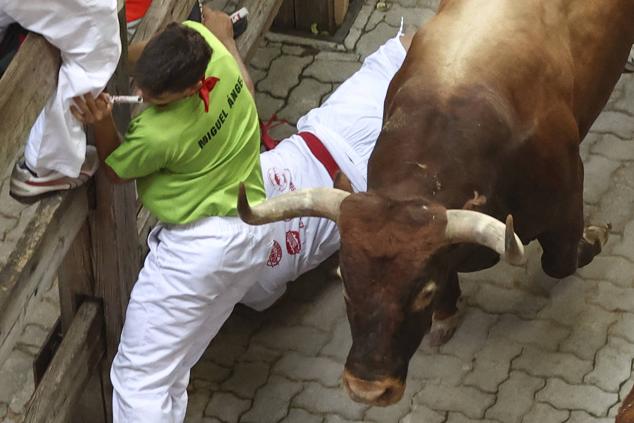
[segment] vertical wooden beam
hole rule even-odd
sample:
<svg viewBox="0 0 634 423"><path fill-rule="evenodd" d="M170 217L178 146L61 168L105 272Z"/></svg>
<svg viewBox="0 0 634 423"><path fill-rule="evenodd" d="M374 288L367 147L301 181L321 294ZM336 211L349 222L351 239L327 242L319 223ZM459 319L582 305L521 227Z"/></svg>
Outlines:
<svg viewBox="0 0 634 423"><path fill-rule="evenodd" d="M106 350L101 370L101 380L105 401L107 421L112 422L112 387L109 376L109 372L113 359L116 354L131 290L138 273L140 260L138 256L136 218L137 202L134 184L112 185L102 170L96 173L95 184L96 208L90 219L95 285L95 295L102 299L104 315ZM125 7L119 11L120 32L122 39L122 54L116 71L107 88L108 92L114 94L129 94L127 62L127 34L125 26ZM119 104L114 110L114 118L119 130L124 133L130 121L130 108Z"/></svg>

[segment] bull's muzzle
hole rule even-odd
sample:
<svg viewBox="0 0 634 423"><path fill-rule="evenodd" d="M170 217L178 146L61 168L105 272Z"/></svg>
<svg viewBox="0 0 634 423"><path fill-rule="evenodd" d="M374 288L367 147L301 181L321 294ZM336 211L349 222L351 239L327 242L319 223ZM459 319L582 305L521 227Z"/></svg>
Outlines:
<svg viewBox="0 0 634 423"><path fill-rule="evenodd" d="M402 398L405 388L405 383L397 379L390 378L374 381L369 381L358 378L354 376L346 369L343 374L343 384L350 397L355 401L369 404L377 406L387 406L396 403Z"/></svg>

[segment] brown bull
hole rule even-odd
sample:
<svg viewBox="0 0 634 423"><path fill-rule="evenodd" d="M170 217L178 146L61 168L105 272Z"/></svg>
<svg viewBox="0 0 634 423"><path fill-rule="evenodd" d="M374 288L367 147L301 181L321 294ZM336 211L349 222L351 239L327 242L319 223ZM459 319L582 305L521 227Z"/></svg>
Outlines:
<svg viewBox="0 0 634 423"><path fill-rule="evenodd" d="M616 423L634 423L634 387L632 389L623 402L620 407L618 414L616 418Z"/></svg>
<svg viewBox="0 0 634 423"><path fill-rule="evenodd" d="M337 222L341 233L340 263L353 342L345 367L344 384L354 400L385 406L401 398L410 359L433 322L432 341L437 344L446 341L453 331L460 291L457 273L484 269L496 263L500 254L512 262L521 263L523 250L507 220L507 228L499 221L513 215L516 233L524 244L537 239L543 248L542 267L547 274L561 279L592 260L607 238L607 228L583 225L583 168L578 146L607 101L623 69L634 38L634 0L444 0L436 16L416 34L404 64L391 83L385 103L384 125L368 167L368 193L350 194L330 188L284 195L250 209L243 191L239 208L244 221L257 224L304 215L327 217Z"/></svg>

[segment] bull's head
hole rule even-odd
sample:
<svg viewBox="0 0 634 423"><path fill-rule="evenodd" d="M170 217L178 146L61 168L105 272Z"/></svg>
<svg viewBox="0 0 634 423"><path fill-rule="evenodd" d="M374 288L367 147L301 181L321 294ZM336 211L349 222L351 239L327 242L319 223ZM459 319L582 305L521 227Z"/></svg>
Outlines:
<svg viewBox="0 0 634 423"><path fill-rule="evenodd" d="M249 224L262 224L300 216L325 217L338 223L341 236L340 263L344 286L344 294L353 343L346 362L343 378L344 385L353 399L376 405L389 405L399 400L403 394L409 361L430 327L434 301L439 287L437 281L446 280L447 268L440 263L436 263L437 252L455 243L477 243L493 249L513 263L523 263L523 246L514 232L510 215L505 224L485 214L466 210L451 210L419 200L398 201L370 193L353 194L332 188L321 188L294 192L276 197L252 208L248 204L244 188L241 186L238 208L241 218Z"/></svg>

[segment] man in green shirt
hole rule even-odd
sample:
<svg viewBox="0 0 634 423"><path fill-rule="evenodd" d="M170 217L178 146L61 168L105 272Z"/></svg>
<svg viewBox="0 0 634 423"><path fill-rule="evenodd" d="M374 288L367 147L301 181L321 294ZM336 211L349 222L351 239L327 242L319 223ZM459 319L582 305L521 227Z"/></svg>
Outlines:
<svg viewBox="0 0 634 423"><path fill-rule="evenodd" d="M298 189L333 186L333 179L339 169L348 176L354 190L365 190L368 159L381 128L383 103L389 82L405 58L405 49L398 38L391 39L365 61L360 71L339 87L321 107L310 112L298 122L299 133L286 139L274 149L258 157L259 135L251 135L257 119L248 86L250 80L239 64L232 66L221 45L202 27L190 24L171 27L148 43L135 69L144 98L154 104L133 121L122 145L111 123L108 96L78 102L75 116L96 126L98 151L113 182L136 178L143 203L161 220L148 237L150 251L133 290L118 351L112 366L114 422L180 423L186 417L188 374L238 302L260 311L270 305L284 293L286 282L317 266L339 248L339 236L335 223L323 218L302 218L261 226L249 226L236 217L237 183L247 180L249 200L270 197ZM213 17L212 32L237 59L229 22L221 15L208 12L204 16ZM195 72L181 86L172 84L187 72L175 65L183 56L199 63L200 75ZM203 70L206 77L219 78L212 91L207 112L199 94ZM212 49L210 66L204 66L206 55L199 60L191 45L205 51L204 39ZM156 69L147 82L139 73ZM173 71L172 78L159 77ZM213 67L215 54L220 67ZM166 63L148 59L157 56ZM182 33L187 42L179 42ZM223 80L232 84L222 87Z"/></svg>

